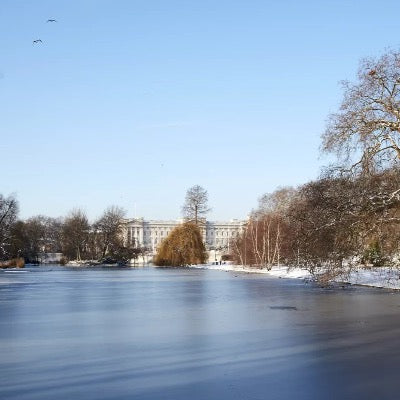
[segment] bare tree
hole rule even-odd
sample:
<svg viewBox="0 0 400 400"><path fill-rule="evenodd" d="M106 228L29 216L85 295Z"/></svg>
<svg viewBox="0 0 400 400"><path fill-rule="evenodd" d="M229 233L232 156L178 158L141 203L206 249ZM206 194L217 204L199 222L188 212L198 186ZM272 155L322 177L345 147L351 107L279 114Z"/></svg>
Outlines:
<svg viewBox="0 0 400 400"><path fill-rule="evenodd" d="M285 250L289 240L287 232L288 226L283 216L276 212L271 211L263 213L253 213L244 230L233 242L231 253L235 261L243 265L255 266L261 268L271 269L275 265L279 266L282 260L282 256L286 257Z"/></svg>
<svg viewBox="0 0 400 400"><path fill-rule="evenodd" d="M46 217L44 222L45 224L45 252L62 252L62 236L63 218L56 218Z"/></svg>
<svg viewBox="0 0 400 400"><path fill-rule="evenodd" d="M204 216L211 210L208 207L208 194L206 190L199 185L195 185L187 190L184 204L182 208L183 215L187 220L192 221L197 225L200 217Z"/></svg>
<svg viewBox="0 0 400 400"><path fill-rule="evenodd" d="M39 258L39 253L44 252L46 247L46 230L45 221L46 217L39 215L30 218L24 222L25 240L26 238L24 249L24 255L27 261L32 262L38 262Z"/></svg>
<svg viewBox="0 0 400 400"><path fill-rule="evenodd" d="M337 153L340 160L353 170L358 167L367 172L371 172L398 164L400 160L400 52L390 51L378 59L368 58L361 62L358 73L358 82L352 83L347 81L343 82L344 92L344 98L338 112L330 115L327 128L322 137L323 141L322 147L324 151Z"/></svg>
<svg viewBox="0 0 400 400"><path fill-rule="evenodd" d="M290 205L292 199L296 193L296 189L292 187L280 187L272 193L267 193L259 198L259 202L258 209L253 212L257 215L267 213L278 213L284 215Z"/></svg>
<svg viewBox="0 0 400 400"><path fill-rule="evenodd" d="M27 221L16 221L12 228L11 257L23 257L26 262L37 262L39 258L39 253L44 252L60 252L62 248L61 242L62 230L62 224L61 219L57 219L40 215L29 218Z"/></svg>
<svg viewBox="0 0 400 400"><path fill-rule="evenodd" d="M80 261L83 253L85 252L88 243L90 226L88 219L84 211L76 209L71 211L65 220L63 226L63 249L64 254L71 258L75 257L76 260Z"/></svg>
<svg viewBox="0 0 400 400"><path fill-rule="evenodd" d="M293 200L297 193L296 189L289 187L278 188L274 193L264 194L259 200L259 205L257 209L253 210L244 230L236 239L233 244L232 253L234 260L243 265L247 265L270 269L275 265L279 266L283 259L286 262L288 258L288 254L291 250L291 235L289 227L290 223L287 216L290 207Z"/></svg>
<svg viewBox="0 0 400 400"><path fill-rule="evenodd" d="M6 197L0 194L0 260L9 258L9 252L11 244L12 236L12 227L17 218L18 212L18 203L13 195Z"/></svg>
<svg viewBox="0 0 400 400"><path fill-rule="evenodd" d="M108 253L112 253L119 248L123 247L123 234L122 230L123 224L123 218L125 217L126 211L118 206L109 206L105 211L98 221L94 225L94 229L98 238L98 242L100 246L101 250L101 257L104 258Z"/></svg>

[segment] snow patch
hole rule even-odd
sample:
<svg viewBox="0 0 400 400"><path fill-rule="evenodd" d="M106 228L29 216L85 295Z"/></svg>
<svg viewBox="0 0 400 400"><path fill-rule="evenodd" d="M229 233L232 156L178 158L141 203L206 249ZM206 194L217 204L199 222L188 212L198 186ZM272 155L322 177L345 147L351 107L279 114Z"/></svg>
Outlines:
<svg viewBox="0 0 400 400"><path fill-rule="evenodd" d="M353 270L348 274L336 277L333 282L343 283L391 289L400 289L400 270L394 268L380 267L378 268L358 268ZM286 266L273 266L272 270L246 267L241 265L225 264L220 265L207 264L203 265L190 266L194 268L212 270L229 271L247 273L267 274L276 278L299 279L313 279L313 275L307 270L299 268L290 268Z"/></svg>

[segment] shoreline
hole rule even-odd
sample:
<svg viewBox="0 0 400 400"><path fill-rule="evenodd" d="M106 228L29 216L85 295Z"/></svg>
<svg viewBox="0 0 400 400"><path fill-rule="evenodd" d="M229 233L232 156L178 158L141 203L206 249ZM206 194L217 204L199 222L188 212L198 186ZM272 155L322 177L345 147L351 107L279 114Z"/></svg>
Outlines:
<svg viewBox="0 0 400 400"><path fill-rule="evenodd" d="M386 267L366 268L355 268L348 274L344 275L340 275L331 281L330 283L386 289L400 291L400 270ZM240 265L229 264L221 265L213 265L203 264L205 265L191 266L188 268L198 269L217 270L229 272L265 274L280 279L300 279L304 280L315 281L316 277L312 275L309 271L299 268L292 268L285 266L274 266L271 270L247 267Z"/></svg>

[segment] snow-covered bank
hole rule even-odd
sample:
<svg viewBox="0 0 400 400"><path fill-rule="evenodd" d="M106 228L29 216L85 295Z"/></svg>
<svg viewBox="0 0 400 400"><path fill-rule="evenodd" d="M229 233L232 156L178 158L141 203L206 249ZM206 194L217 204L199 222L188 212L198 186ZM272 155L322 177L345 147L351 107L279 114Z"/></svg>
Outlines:
<svg viewBox="0 0 400 400"><path fill-rule="evenodd" d="M384 288L400 290L400 271L396 269L387 268L379 267L381 268L361 269L357 269L351 272L348 277L343 277L341 281L347 282L351 284Z"/></svg>
<svg viewBox="0 0 400 400"><path fill-rule="evenodd" d="M365 269L361 268L355 269L350 273L345 275L339 276L334 279L335 282L342 283L392 289L400 289L400 270L381 267L379 268L373 268ZM193 266L190 268L199 268L211 270L234 271L232 272L252 273L267 274L279 278L302 279L314 279L313 275L306 270L298 268L289 268L285 266L276 267L275 265L271 270L246 267L239 265L226 264L220 265L215 265L208 264L204 265Z"/></svg>
<svg viewBox="0 0 400 400"><path fill-rule="evenodd" d="M208 264L198 265L189 267L191 268L206 269L210 270L233 271L235 272L250 273L266 274L277 277L282 278L303 279L312 277L310 273L304 269L296 268L289 269L283 266L279 267L275 266L270 270L251 267L245 267L241 265L225 264L220 265Z"/></svg>

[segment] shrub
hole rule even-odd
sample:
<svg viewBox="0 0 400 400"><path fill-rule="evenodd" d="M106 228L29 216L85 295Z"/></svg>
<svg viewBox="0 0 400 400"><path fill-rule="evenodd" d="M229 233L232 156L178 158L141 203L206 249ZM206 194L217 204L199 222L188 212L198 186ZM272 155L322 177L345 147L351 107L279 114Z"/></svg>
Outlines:
<svg viewBox="0 0 400 400"><path fill-rule="evenodd" d="M363 258L362 259L362 263L366 265L371 265L375 267L379 267L384 265L386 260L382 253L381 247L378 241L373 241L364 252Z"/></svg>
<svg viewBox="0 0 400 400"><path fill-rule="evenodd" d="M161 244L154 259L154 264L158 266L176 266L174 267L184 266L192 264L200 264L205 263L207 258L205 248L200 230L195 224L189 222L178 226L177 226Z"/></svg>
<svg viewBox="0 0 400 400"><path fill-rule="evenodd" d="M1 262L0 263L0 268L22 268L25 266L25 262L23 258L22 257L18 257L13 259Z"/></svg>
<svg viewBox="0 0 400 400"><path fill-rule="evenodd" d="M64 257L62 257L59 262L59 264L64 266L65 265L67 264L68 260Z"/></svg>

